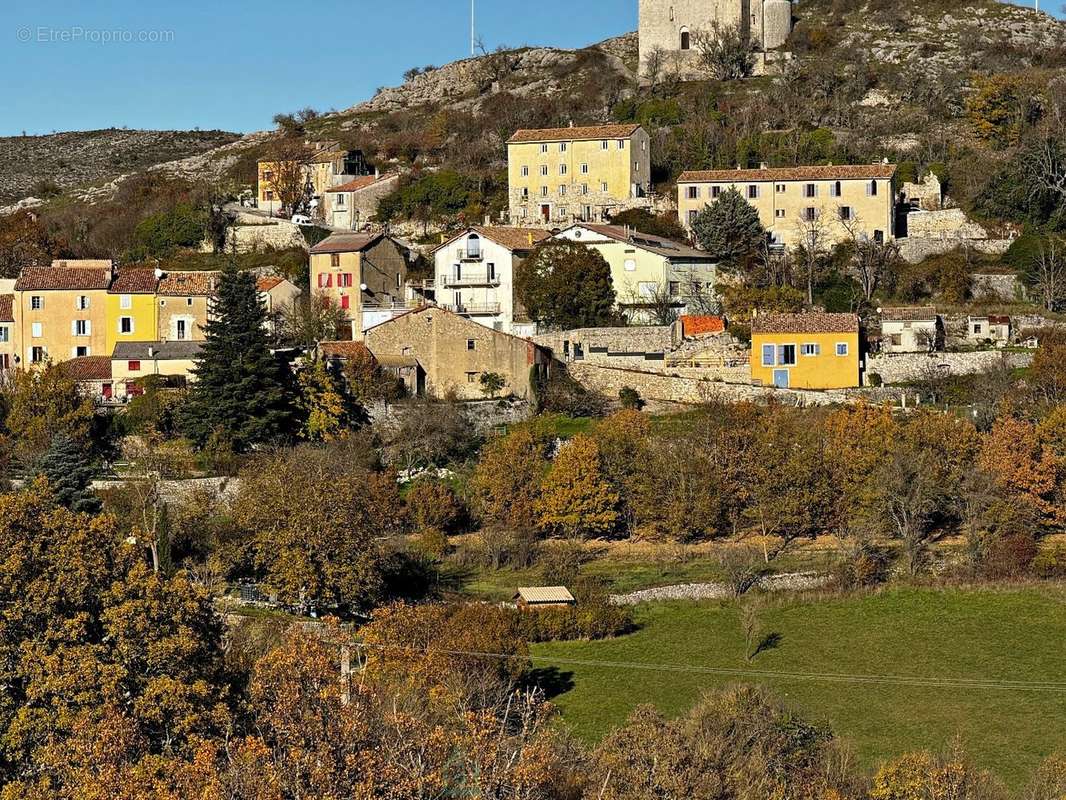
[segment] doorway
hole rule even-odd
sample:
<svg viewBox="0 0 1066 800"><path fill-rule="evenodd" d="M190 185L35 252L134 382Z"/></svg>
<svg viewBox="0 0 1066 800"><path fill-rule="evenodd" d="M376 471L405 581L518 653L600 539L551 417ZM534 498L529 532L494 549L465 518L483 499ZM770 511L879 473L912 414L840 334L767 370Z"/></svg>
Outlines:
<svg viewBox="0 0 1066 800"><path fill-rule="evenodd" d="M775 387L780 388L789 388L789 370L785 369L775 369L773 372L773 382Z"/></svg>

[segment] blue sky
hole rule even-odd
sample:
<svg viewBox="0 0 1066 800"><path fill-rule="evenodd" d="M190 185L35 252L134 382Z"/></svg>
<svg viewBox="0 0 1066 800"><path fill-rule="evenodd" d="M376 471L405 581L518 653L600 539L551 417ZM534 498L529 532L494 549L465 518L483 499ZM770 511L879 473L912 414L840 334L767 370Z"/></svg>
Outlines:
<svg viewBox="0 0 1066 800"><path fill-rule="evenodd" d="M168 129L211 128L245 131L269 128L274 113L310 106L320 110L348 107L371 96L377 86L397 84L408 67L445 63L469 54L469 0L289 0L52 0L33 3L17 0L0 1L0 135L116 127ZM477 0L478 31L487 46L535 44L578 47L637 28L637 0Z"/></svg>
<svg viewBox="0 0 1066 800"><path fill-rule="evenodd" d="M17 0L0 1L0 135L127 126L133 128L219 128L238 131L269 129L274 113L311 106L320 110L345 108L370 97L377 86L397 84L408 67L445 63L469 55L469 0L314 0L310 2L231 0L55 0L33 3ZM580 47L636 28L638 0L477 0L478 31L487 46L533 44ZM107 41L108 37L133 37L133 41Z"/></svg>

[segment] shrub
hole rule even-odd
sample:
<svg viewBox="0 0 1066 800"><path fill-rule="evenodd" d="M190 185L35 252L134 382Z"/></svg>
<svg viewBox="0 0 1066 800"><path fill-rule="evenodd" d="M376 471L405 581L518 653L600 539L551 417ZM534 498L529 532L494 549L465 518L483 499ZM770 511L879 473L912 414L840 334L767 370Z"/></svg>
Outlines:
<svg viewBox="0 0 1066 800"><path fill-rule="evenodd" d="M883 380L881 374L874 372L872 372L867 375L867 381L869 386L874 387L879 387L883 385Z"/></svg>
<svg viewBox="0 0 1066 800"><path fill-rule="evenodd" d="M455 531L466 516L465 509L462 503L452 488L443 482L427 478L420 478L412 484L406 495L405 500L412 522L418 530L437 530L444 534Z"/></svg>
<svg viewBox="0 0 1066 800"><path fill-rule="evenodd" d="M633 626L632 614L630 608L612 604L601 582L587 579L574 584L573 593L577 601L576 605L567 607L529 608L519 610L519 624L524 637L530 642L559 641L578 639L594 640L608 638L628 632Z"/></svg>
<svg viewBox="0 0 1066 800"><path fill-rule="evenodd" d="M1031 569L1037 575L1044 578L1057 578L1066 576L1066 544L1059 543L1053 546L1039 551L1031 562Z"/></svg>
<svg viewBox="0 0 1066 800"><path fill-rule="evenodd" d="M644 402L641 397L638 391L630 387L626 386L619 391L619 400L624 409L639 410L644 406Z"/></svg>
<svg viewBox="0 0 1066 800"><path fill-rule="evenodd" d="M1038 553L1038 548L1034 538L1030 533L1017 532L994 537L986 546L982 560L982 567L985 575L991 578L1016 578L1027 574Z"/></svg>

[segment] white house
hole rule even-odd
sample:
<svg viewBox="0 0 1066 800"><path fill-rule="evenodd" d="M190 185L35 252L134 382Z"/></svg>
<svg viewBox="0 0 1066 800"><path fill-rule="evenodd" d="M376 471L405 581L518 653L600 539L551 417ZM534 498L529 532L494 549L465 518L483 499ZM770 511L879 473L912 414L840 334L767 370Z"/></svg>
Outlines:
<svg viewBox="0 0 1066 800"><path fill-rule="evenodd" d="M1011 334L1011 320L1009 316L1003 315L993 315L985 317L969 316L967 323L967 338L972 342L980 344L992 344L996 346L1004 346L1010 342Z"/></svg>
<svg viewBox="0 0 1066 800"><path fill-rule="evenodd" d="M893 307L880 309L882 333L881 339L882 351L886 353L902 353L929 352L937 349L943 340L941 321L935 307L930 306L922 307Z"/></svg>
<svg viewBox="0 0 1066 800"><path fill-rule="evenodd" d="M500 226L473 226L445 240L433 251L436 301L438 305L496 330L523 335L532 332L514 298L514 276L516 268L538 243L550 235L547 230Z"/></svg>

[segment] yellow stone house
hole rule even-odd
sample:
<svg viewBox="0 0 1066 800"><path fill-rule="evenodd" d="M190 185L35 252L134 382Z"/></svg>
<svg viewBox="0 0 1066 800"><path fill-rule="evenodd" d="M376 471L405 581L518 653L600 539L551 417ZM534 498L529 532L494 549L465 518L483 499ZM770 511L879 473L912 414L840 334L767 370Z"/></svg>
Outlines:
<svg viewBox="0 0 1066 800"><path fill-rule="evenodd" d="M549 223L568 223L576 221L603 221L622 209L648 204L646 198L650 188L650 139L643 127L634 124L519 130L508 140L508 180L510 220L512 224Z"/></svg>
<svg viewBox="0 0 1066 800"><path fill-rule="evenodd" d="M381 233L345 233L331 235L310 249L310 287L313 295L327 300L344 311L348 320L353 323L353 338L357 338L364 328L364 312L403 309L407 264L403 249L395 240Z"/></svg>
<svg viewBox="0 0 1066 800"><path fill-rule="evenodd" d="M678 178L678 217L690 230L697 214L731 188L735 188L758 212L761 223L775 243L792 247L818 236L818 244L827 247L855 236L877 241L886 241L894 238L897 165L879 163L870 165L840 165L701 171L685 171Z"/></svg>
<svg viewBox="0 0 1066 800"><path fill-rule="evenodd" d="M753 384L783 388L810 389L832 389L858 387L861 383L860 323L856 314L814 312L795 314L759 314L751 320L751 378Z"/></svg>
<svg viewBox="0 0 1066 800"><path fill-rule="evenodd" d="M15 366L24 366L81 357L107 355L107 291L113 279L113 266L111 260L56 260L48 267L26 267L15 282L13 296L13 334L15 341Z"/></svg>
<svg viewBox="0 0 1066 800"><path fill-rule="evenodd" d="M110 355L118 342L142 342L155 340L157 336L158 316L157 289L161 274L151 269L133 268L118 271L108 290L106 300L107 308L106 343L104 354Z"/></svg>

